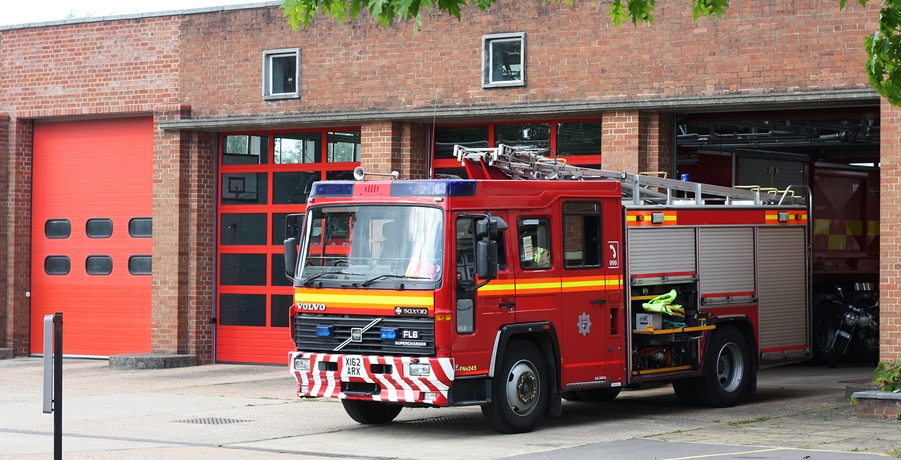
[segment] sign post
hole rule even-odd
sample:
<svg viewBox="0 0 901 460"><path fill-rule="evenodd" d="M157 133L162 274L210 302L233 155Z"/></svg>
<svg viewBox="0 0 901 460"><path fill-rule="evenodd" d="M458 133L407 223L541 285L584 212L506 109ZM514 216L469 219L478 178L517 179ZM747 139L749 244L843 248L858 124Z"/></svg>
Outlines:
<svg viewBox="0 0 901 460"><path fill-rule="evenodd" d="M43 388L43 413L54 413L54 460L62 460L62 331L62 312L56 312L55 315L45 315L44 320L44 341L43 364L44 383Z"/></svg>

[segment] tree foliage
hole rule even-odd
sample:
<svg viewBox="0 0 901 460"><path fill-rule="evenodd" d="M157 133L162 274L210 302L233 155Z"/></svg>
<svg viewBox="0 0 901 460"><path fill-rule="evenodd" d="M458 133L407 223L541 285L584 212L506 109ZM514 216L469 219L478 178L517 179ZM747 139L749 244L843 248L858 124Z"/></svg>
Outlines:
<svg viewBox="0 0 901 460"><path fill-rule="evenodd" d="M317 14L323 13L338 21L355 20L360 12L364 9L383 26L388 27L400 22L414 21L414 30L420 30L423 11L434 9L445 12L459 21L462 7L475 6L484 12L497 0L284 0L282 6L285 16L294 30L302 26L309 27ZM901 108L901 0L883 0L876 31L866 36L864 42L868 56L865 66L870 84L893 105ZM612 24L620 28L624 22L630 22L634 25L641 23L652 23L657 0L611 0L608 15ZM701 16L721 18L729 4L728 0L689 0L696 22ZM572 0L543 0L548 2L572 4ZM840 0L839 8L845 8L847 0ZM869 0L858 0L861 5L867 5Z"/></svg>

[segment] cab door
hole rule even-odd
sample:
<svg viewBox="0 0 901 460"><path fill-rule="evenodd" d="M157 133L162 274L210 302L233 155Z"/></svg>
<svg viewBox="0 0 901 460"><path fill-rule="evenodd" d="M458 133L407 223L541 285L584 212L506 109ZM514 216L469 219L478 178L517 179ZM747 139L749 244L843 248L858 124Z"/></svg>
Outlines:
<svg viewBox="0 0 901 460"><path fill-rule="evenodd" d="M507 257L509 253L506 232L499 232L495 239L498 251L498 265L497 278L475 290L475 286L480 283L475 274L475 245L476 239L473 234L475 216L458 213L455 217L454 251L456 262L455 269L454 308L454 353L457 377L483 375L488 373L497 331L504 325L514 322L515 302L515 286L514 273L508 266ZM488 213L509 223L506 211L489 211Z"/></svg>
<svg viewBox="0 0 901 460"><path fill-rule="evenodd" d="M561 287L562 319L558 329L561 345L563 389L572 390L607 385L619 386L623 380L621 368L623 360L622 301L619 272L618 239L605 237L601 200L567 200L562 203L561 233L563 250Z"/></svg>

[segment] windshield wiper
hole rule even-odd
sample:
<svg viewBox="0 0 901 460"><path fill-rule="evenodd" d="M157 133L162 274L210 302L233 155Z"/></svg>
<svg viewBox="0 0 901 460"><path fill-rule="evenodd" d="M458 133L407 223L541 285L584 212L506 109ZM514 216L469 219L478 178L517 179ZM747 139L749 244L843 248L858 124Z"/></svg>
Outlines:
<svg viewBox="0 0 901 460"><path fill-rule="evenodd" d="M335 275L340 274L358 276L362 276L361 274L351 273L347 273L339 270L337 271L324 271L317 274L311 276L301 281L303 286L309 286L309 283L318 278L325 275Z"/></svg>
<svg viewBox="0 0 901 460"><path fill-rule="evenodd" d="M387 278L409 279L420 280L431 280L427 277L420 277L408 276L392 274L382 274L369 279L364 282L359 286L366 287L380 280Z"/></svg>

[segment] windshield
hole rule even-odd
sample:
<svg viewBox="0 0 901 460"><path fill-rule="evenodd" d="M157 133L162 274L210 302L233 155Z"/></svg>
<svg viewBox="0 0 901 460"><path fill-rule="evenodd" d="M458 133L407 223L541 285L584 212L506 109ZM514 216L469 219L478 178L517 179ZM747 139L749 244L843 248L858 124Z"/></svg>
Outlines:
<svg viewBox="0 0 901 460"><path fill-rule="evenodd" d="M379 287L380 283L389 283L393 286L400 282L413 286L417 283L428 283L432 285L441 278L443 241L443 213L441 209L421 206L399 206L367 205L363 206L330 206L311 208L307 217L304 253L299 262L297 285L310 285L314 282L339 284L343 287Z"/></svg>

